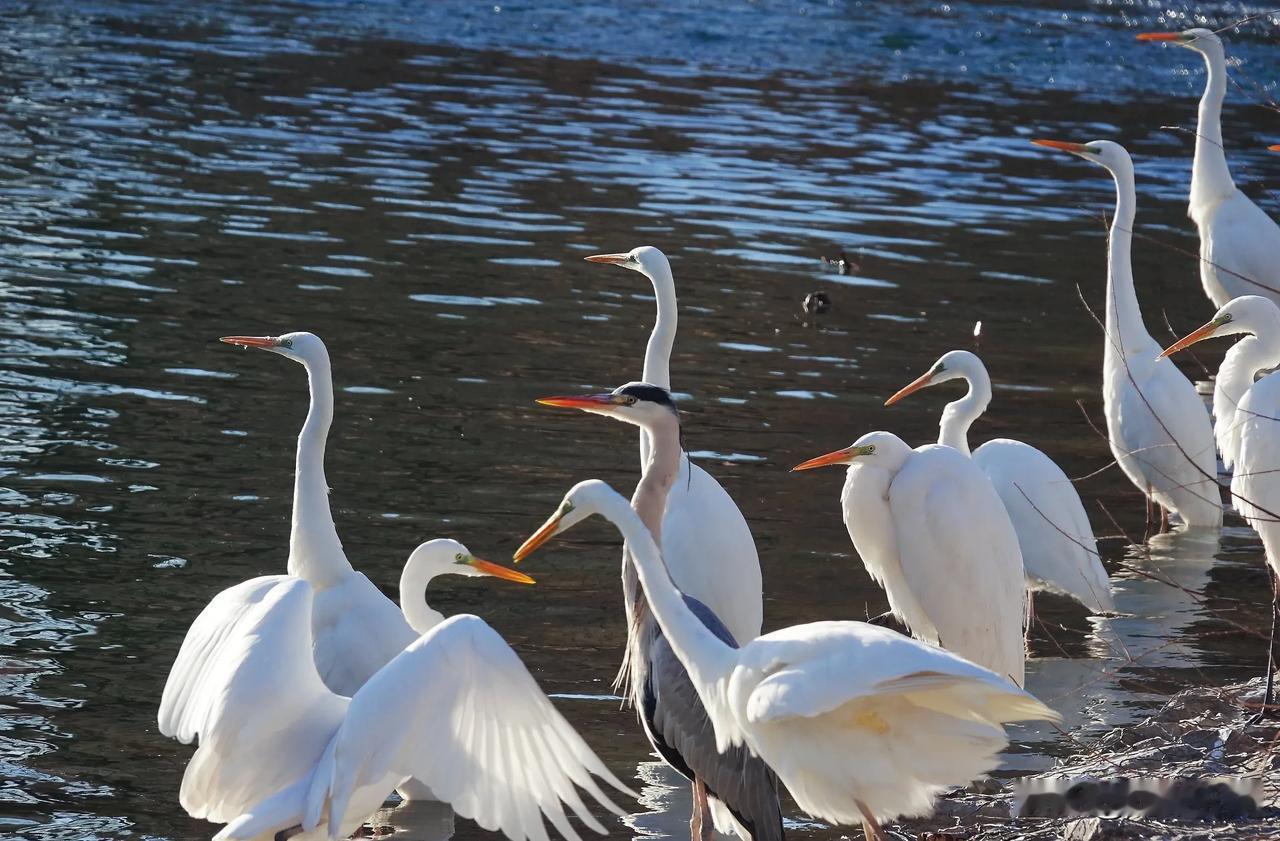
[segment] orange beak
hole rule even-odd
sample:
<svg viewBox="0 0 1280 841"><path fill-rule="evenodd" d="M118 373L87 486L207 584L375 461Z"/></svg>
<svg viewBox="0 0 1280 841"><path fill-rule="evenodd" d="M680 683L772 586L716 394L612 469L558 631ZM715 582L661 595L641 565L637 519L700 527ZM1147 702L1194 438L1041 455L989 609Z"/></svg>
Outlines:
<svg viewBox="0 0 1280 841"><path fill-rule="evenodd" d="M1137 34L1136 39L1140 41L1155 42L1169 42L1181 40L1182 36L1180 32L1148 32Z"/></svg>
<svg viewBox="0 0 1280 841"><path fill-rule="evenodd" d="M593 263L614 264L620 264L625 263L630 259L628 253L617 253L613 254L607 254L587 256L585 260Z"/></svg>
<svg viewBox="0 0 1280 841"><path fill-rule="evenodd" d="M532 553L556 534L560 523L564 515L559 509L536 532L523 542L513 555L514 562L519 563Z"/></svg>
<svg viewBox="0 0 1280 841"><path fill-rule="evenodd" d="M1276 152L1280 152L1280 144L1275 144L1277 145L1272 145L1268 147L1269 151Z"/></svg>
<svg viewBox="0 0 1280 841"><path fill-rule="evenodd" d="M1165 358L1179 351L1210 337L1213 332L1222 324L1215 320L1202 326L1186 336L1180 339L1162 351L1158 358Z"/></svg>
<svg viewBox="0 0 1280 841"><path fill-rule="evenodd" d="M897 392L885 401L885 406L890 406L911 394L917 391L927 387L931 384L932 372L927 372Z"/></svg>
<svg viewBox="0 0 1280 841"><path fill-rule="evenodd" d="M598 411L603 408L616 406L613 400L613 394L602 394L575 396L555 396L539 398L535 401L542 405Z"/></svg>
<svg viewBox="0 0 1280 841"><path fill-rule="evenodd" d="M267 336L263 337L241 336L220 337L221 342L247 348L251 347L265 349L269 349L276 346L276 338Z"/></svg>
<svg viewBox="0 0 1280 841"><path fill-rule="evenodd" d="M1032 143L1045 147L1079 154L1088 151L1084 144L1062 141L1046 139L1033 139Z"/></svg>
<svg viewBox="0 0 1280 841"><path fill-rule="evenodd" d="M526 574L477 558L471 558L470 565L475 569L487 575L524 584L534 584L535 580Z"/></svg>
<svg viewBox="0 0 1280 841"><path fill-rule="evenodd" d="M853 454L853 448L849 447L810 459L792 468L791 473L825 466L846 464Z"/></svg>

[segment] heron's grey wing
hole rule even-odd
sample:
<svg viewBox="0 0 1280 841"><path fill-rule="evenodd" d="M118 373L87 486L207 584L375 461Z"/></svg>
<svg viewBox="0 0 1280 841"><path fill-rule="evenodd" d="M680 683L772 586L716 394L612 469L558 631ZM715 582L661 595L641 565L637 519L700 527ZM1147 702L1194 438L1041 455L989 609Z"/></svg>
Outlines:
<svg viewBox="0 0 1280 841"><path fill-rule="evenodd" d="M756 841L781 841L783 835L776 776L766 763L741 744L722 754L717 751L713 726L687 673L664 637L659 636L651 648L648 690L645 694L646 723L659 753L678 771L688 777L698 776L716 799L720 800ZM729 645L738 647L731 634L709 608L692 597L685 596L686 604L708 629Z"/></svg>

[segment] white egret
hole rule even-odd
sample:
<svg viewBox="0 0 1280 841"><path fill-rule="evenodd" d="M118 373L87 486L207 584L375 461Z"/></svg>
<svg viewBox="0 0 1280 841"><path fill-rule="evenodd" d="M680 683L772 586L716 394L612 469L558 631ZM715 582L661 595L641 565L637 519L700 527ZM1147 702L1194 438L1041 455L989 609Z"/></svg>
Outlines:
<svg viewBox="0 0 1280 841"><path fill-rule="evenodd" d="M1016 533L1030 590L1043 589L1068 595L1095 613L1115 612L1109 578L1099 559L1095 537L1079 495L1061 468L1042 451L1018 440L1003 438L989 440L971 453L967 435L973 422L985 411L991 399L991 383L987 370L977 355L965 350L953 350L940 357L930 370L890 397L886 402L888 406L921 389L959 378L968 384L966 396L947 405L942 412L938 444L951 447L971 457L991 481L1004 504Z"/></svg>
<svg viewBox="0 0 1280 841"><path fill-rule="evenodd" d="M704 603L722 621L736 640L745 641L759 635L762 623L762 582L758 554L749 528L736 503L712 476L685 456L681 459L680 472L669 494L662 529L663 556L672 559L682 591ZM591 262L616 265L641 273L651 281L657 304L656 320L647 343L641 380L671 391L670 358L677 328L678 310L674 281L668 259L659 249L643 245L625 253L597 255L584 258ZM648 443L644 429L639 432L640 459L642 470L648 462ZM690 563L679 564L675 559L689 557Z"/></svg>
<svg viewBox="0 0 1280 841"><path fill-rule="evenodd" d="M595 513L617 525L633 556L645 594L667 640L686 667L711 719L720 750L743 744L773 768L801 808L810 815L839 824L861 823L868 838L886 838L878 823L896 817L928 814L940 789L969 782L996 764L996 753L1008 743L1002 725L1015 720L1058 719L1053 711L1002 677L943 650L861 622L815 622L774 631L735 648L724 643L699 620L669 576L653 538L627 501L599 480L587 480L572 488L554 514L516 552L517 559Z"/></svg>
<svg viewBox="0 0 1280 841"><path fill-rule="evenodd" d="M1188 214L1197 226L1201 240L1200 273L1205 293L1220 308L1233 298L1245 295L1262 295L1280 304L1280 226L1235 186L1228 165L1222 138L1221 113L1227 86L1227 72L1223 43L1217 34L1203 27L1179 32L1140 33L1137 40L1169 43L1195 51L1203 57L1207 70L1206 86L1199 105Z"/></svg>
<svg viewBox="0 0 1280 841"><path fill-rule="evenodd" d="M1085 144L1051 140L1034 140L1037 145L1069 152L1108 169L1117 187L1117 203L1109 238L1103 376L1103 400L1111 450L1124 473L1145 496L1162 507L1162 521L1167 521L1167 511L1174 510L1189 526L1219 528L1222 520L1221 496L1217 482L1213 431L1205 405L1190 381L1167 359L1157 357L1160 349L1145 327L1136 294L1131 265L1131 241L1136 208L1133 162L1125 148L1111 141L1093 141Z"/></svg>
<svg viewBox="0 0 1280 841"><path fill-rule="evenodd" d="M892 432L868 432L849 447L808 460L792 469L796 471L831 465L848 465L841 501L847 531L870 576L885 589L892 613L904 622L916 639L943 647L1022 686L1025 668L1023 625L1025 590L1023 564L1014 527L991 483L971 459L950 447L929 444L913 450Z"/></svg>
<svg viewBox="0 0 1280 841"><path fill-rule="evenodd" d="M767 766L741 746L722 753L717 748L708 717L685 669L664 639L641 591L629 545L623 551L623 587L628 640L622 673L626 678L626 690L657 753L693 784L692 839L700 841L709 834L711 821L705 818L708 811L721 832L735 832L745 841L781 841L783 832L774 776ZM648 383L630 383L604 394L539 398L539 404L584 410L638 426L646 434L648 458L631 503L652 537L661 542L672 484L677 483L683 457L678 413L668 390ZM735 637L708 606L681 590L691 611L717 638L737 648ZM677 589L690 571L677 565L708 565L709 560L683 553L669 564ZM721 571L710 568L713 579Z"/></svg>
<svg viewBox="0 0 1280 841"><path fill-rule="evenodd" d="M182 779L181 804L194 817L227 824L216 840L271 838L298 828L303 839L346 837L382 804L393 789L415 778L464 816L515 841L547 839L543 815L568 839L578 839L566 816L565 804L597 833L606 830L585 808L575 784L616 814L621 812L597 785L592 775L629 794L539 689L515 653L482 619L464 614L444 620L425 603L425 586L433 576L446 573L496 574L527 581L527 576L476 559L456 541L438 540L420 545L409 557L400 582L405 621L422 634L375 674L350 698L333 693L322 681L311 652L315 588L299 576L281 575L254 578L219 593L192 624L166 684L158 718L160 731L184 742L201 741Z"/></svg>
<svg viewBox="0 0 1280 841"><path fill-rule="evenodd" d="M1231 484L1232 497L1236 508L1262 539L1273 586L1271 643L1269 647L1267 681L1264 704L1270 705L1272 698L1275 641L1280 615L1280 591L1277 580L1280 570L1280 373L1273 372L1280 364L1280 308L1267 297L1248 295L1234 299L1219 309L1212 320L1173 344L1160 355L1166 356L1205 339L1238 334L1246 335L1228 353L1217 378L1220 385L1226 377L1245 387L1230 415L1229 430L1235 453L1235 469ZM1253 376L1270 371L1255 382Z"/></svg>

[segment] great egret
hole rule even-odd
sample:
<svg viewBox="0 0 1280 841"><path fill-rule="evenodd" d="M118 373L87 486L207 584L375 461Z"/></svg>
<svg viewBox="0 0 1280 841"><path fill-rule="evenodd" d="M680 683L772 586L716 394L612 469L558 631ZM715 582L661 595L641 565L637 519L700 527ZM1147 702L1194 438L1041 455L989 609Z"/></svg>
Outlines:
<svg viewBox="0 0 1280 841"><path fill-rule="evenodd" d="M1136 201L1132 160L1125 148L1111 141L1093 141L1085 144L1052 140L1034 140L1038 145L1069 152L1108 169L1117 187L1117 203L1109 238L1103 376L1103 398L1110 445L1117 462L1134 485L1164 511L1173 510L1190 526L1221 528L1222 514L1212 427L1204 404L1191 382L1166 358L1157 359L1160 349L1145 328L1134 285L1130 256Z"/></svg>
<svg viewBox="0 0 1280 841"><path fill-rule="evenodd" d="M1139 33L1138 40L1169 43L1195 51L1203 57L1207 70L1205 90L1200 101L1188 212L1201 234L1200 273L1205 293L1220 308L1233 298L1245 295L1262 295L1280 303L1280 227L1250 199L1236 188L1229 170L1222 138L1221 113L1227 85L1227 74L1223 44L1217 33L1203 28L1196 28L1178 32Z"/></svg>
<svg viewBox="0 0 1280 841"><path fill-rule="evenodd" d="M870 576L885 589L892 612L922 641L941 646L1022 686L1025 667L1023 624L1025 590L1023 565L1016 534L1007 512L989 480L968 457L948 446L928 445L913 450L893 433L880 431L864 434L851 446L801 463L793 472L829 465L848 465L841 501L847 531Z"/></svg>
<svg viewBox="0 0 1280 841"><path fill-rule="evenodd" d="M712 476L691 461L686 454L681 460L679 474L668 497L661 537L665 557L671 558L678 571L677 582L683 592L700 600L716 614L738 642L758 636L762 623L762 582L758 555L750 529L734 501ZM677 327L678 310L673 276L666 256L657 248L642 245L626 253L595 255L584 258L590 262L615 265L641 273L651 281L657 303L656 320L647 343L641 380L671 391L670 358ZM640 459L642 470L648 462L648 443L644 429L639 432ZM688 557L691 562L682 564L675 559Z"/></svg>
<svg viewBox="0 0 1280 841"><path fill-rule="evenodd" d="M743 744L773 768L803 811L836 824L861 823L868 838L885 839L879 821L931 812L934 796L947 786L965 784L996 764L996 753L1008 743L1002 725L1010 720L1057 719L1056 713L1000 676L952 654L888 630L857 622L818 622L785 628L753 639L737 649L724 643L700 621L672 581L651 535L627 501L598 479L574 485L553 515L516 552L517 559L595 513L617 525L633 556L644 591L667 640L686 667L711 719L720 750ZM970 602L968 609L981 611L986 605Z"/></svg>
<svg viewBox="0 0 1280 841"><path fill-rule="evenodd" d="M783 833L774 775L764 763L740 746L723 753L717 750L709 720L686 671L663 637L638 584L637 574L628 543L623 552L623 586L629 642L621 674L626 675L627 691L655 750L673 768L693 783L692 839L701 841L711 829L705 815L709 807L720 832L736 832L744 841L782 839ZM665 513L671 510L667 501L683 460L678 413L668 390L648 383L630 383L604 394L540 398L539 404L578 409L639 426L646 437L648 458L631 503L654 540L662 540ZM683 595L690 609L720 641L737 648L735 638L708 606L688 594ZM689 575L688 565L703 566L711 562L686 552L671 561L672 578L678 583ZM712 567L704 571L714 578L720 572Z"/></svg>
<svg viewBox="0 0 1280 841"><path fill-rule="evenodd" d="M1083 505L1071 481L1052 459L1035 447L1016 440L1002 438L990 440L971 453L967 438L970 426L986 410L991 398L991 382L986 368L976 355L966 350L953 350L940 357L930 370L890 397L886 402L888 406L921 389L956 379L964 380L969 387L965 397L947 404L942 413L938 443L972 456L974 462L987 475L1004 504L1016 533L1029 585L1033 589L1045 589L1070 596L1095 613L1115 612L1108 575L1099 559L1094 535Z"/></svg>
<svg viewBox="0 0 1280 841"><path fill-rule="evenodd" d="M543 815L569 840L579 838L565 817L565 804L597 833L606 830L587 810L574 787L579 785L608 810L622 813L595 783L592 775L629 794L542 693L515 653L482 619L464 614L444 620L425 603L425 586L433 576L446 573L489 574L530 582L527 576L478 560L456 541L438 540L420 545L408 558L400 583L405 622L422 633L349 698L333 693L322 681L311 652L315 588L293 575L264 576L244 582L218 594L192 624L166 684L158 718L160 732L186 742L201 741L183 777L180 803L194 817L227 824L215 839L263 839L298 828L305 839L346 837L380 806L394 788L414 777L462 815L513 840L547 841Z"/></svg>
<svg viewBox="0 0 1280 841"><path fill-rule="evenodd" d="M1234 299L1219 309L1212 320L1162 351L1162 357L1209 338L1239 334L1247 336L1229 350L1217 379L1220 387L1225 379L1232 379L1231 387L1244 386L1228 418L1219 414L1219 425L1227 421L1235 457L1235 469L1231 483L1232 499L1238 511L1261 536L1273 583L1272 625L1264 708L1272 702L1275 639L1280 616L1280 590L1276 579L1280 572L1280 461L1280 373L1273 372L1280 364L1280 308L1269 298L1250 295ZM1254 375L1272 370L1254 383Z"/></svg>

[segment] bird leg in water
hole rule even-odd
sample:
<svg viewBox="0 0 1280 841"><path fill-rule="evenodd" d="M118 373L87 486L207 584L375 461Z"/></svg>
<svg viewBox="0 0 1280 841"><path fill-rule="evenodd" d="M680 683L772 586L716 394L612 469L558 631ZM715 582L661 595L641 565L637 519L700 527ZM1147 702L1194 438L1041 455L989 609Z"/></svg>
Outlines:
<svg viewBox="0 0 1280 841"><path fill-rule="evenodd" d="M1169 510L1162 505L1160 507L1161 516L1160 533L1166 533L1170 531Z"/></svg>
<svg viewBox="0 0 1280 841"><path fill-rule="evenodd" d="M695 778L692 788L693 796L693 806L690 824L691 836L692 841L709 841L713 838L714 824L709 805L706 786L700 778Z"/></svg>
<svg viewBox="0 0 1280 841"><path fill-rule="evenodd" d="M1143 542L1145 543L1150 536L1153 524L1153 500L1151 494L1150 488L1148 488L1146 496L1146 520L1144 530L1144 535Z"/></svg>
<svg viewBox="0 0 1280 841"><path fill-rule="evenodd" d="M1272 713L1273 703L1274 675L1276 667L1275 658L1275 645L1278 625L1280 625L1280 580L1268 563L1268 570L1273 588L1273 596L1271 610L1272 617L1270 637L1266 665L1267 673L1261 709L1247 721L1247 725L1256 725Z"/></svg>
<svg viewBox="0 0 1280 841"><path fill-rule="evenodd" d="M862 815L862 826L866 841L888 841L888 837L882 828L874 818L870 810L859 800L854 801Z"/></svg>
<svg viewBox="0 0 1280 841"><path fill-rule="evenodd" d="M1034 591L1028 588L1026 592L1026 608L1024 628L1024 645L1029 646L1034 620Z"/></svg>

